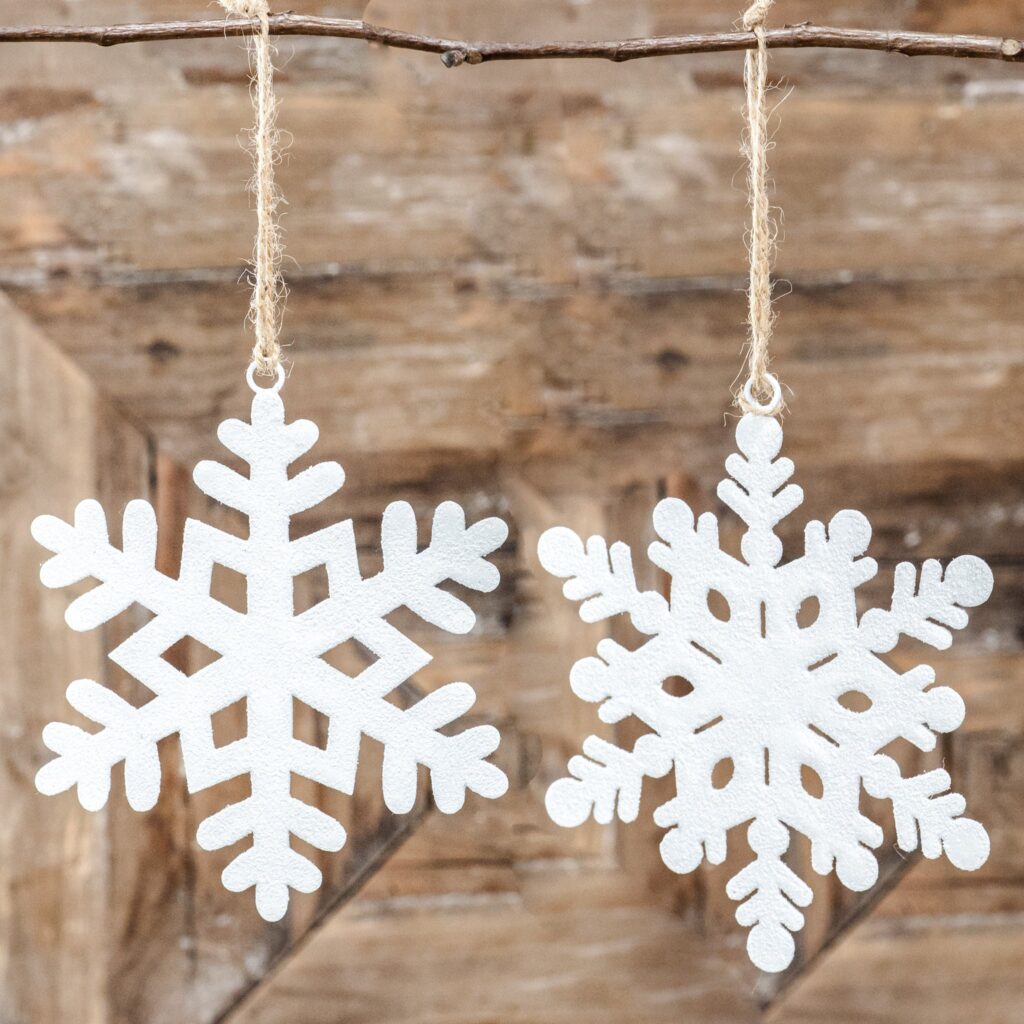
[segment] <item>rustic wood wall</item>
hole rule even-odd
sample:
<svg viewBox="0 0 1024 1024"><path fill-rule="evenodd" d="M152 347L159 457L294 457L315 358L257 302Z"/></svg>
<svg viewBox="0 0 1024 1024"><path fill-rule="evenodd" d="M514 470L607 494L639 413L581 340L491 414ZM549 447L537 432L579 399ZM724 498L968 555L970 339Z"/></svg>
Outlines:
<svg viewBox="0 0 1024 1024"><path fill-rule="evenodd" d="M194 847L195 824L219 794L183 795L172 746L159 810L139 817L117 796L103 815L85 815L70 795L44 801L30 783L45 752L37 736L71 678L95 672L128 689L102 658L113 636L76 638L61 625L64 596L40 591L28 519L98 493L111 507L148 493L159 505L162 563L173 572L182 517L219 515L190 488L190 465L217 452L216 422L245 410L245 292L238 275L252 232L239 134L250 118L243 44L226 39L101 49L36 45L0 49L0 517L0 672L5 742L0 839L0 1024L206 1024L616 1024L869 1021L881 1024L1004 1024L1021 1019L1024 943L1024 411L1024 71L1018 66L826 51L775 54L782 105L772 164L785 217L776 365L792 392L786 443L807 496L799 521L855 506L871 517L884 578L898 559L978 553L995 567L996 591L953 651L929 659L968 702L966 726L937 752L993 837L992 859L974 876L884 850L883 885L863 898L809 875L817 894L792 972L773 981L751 969L723 882L746 849L737 835L727 865L679 879L660 864L653 824L560 831L545 818L542 794L597 719L568 689L568 668L601 634L581 624L534 556L539 532L560 521L643 545L653 502L670 492L717 511L714 487L732 440L723 418L742 348L744 200L739 152L740 54L628 63L503 64L445 70L435 58L328 40L286 39L279 44L282 125L294 138L279 179L288 198L290 414L319 422L322 454L342 460L350 479L328 513L353 516L369 569L384 504L402 496L424 511L447 496L511 522L500 590L477 602L481 622L469 638L428 640L437 658L414 682L423 690L460 677L478 686L478 710L500 724L513 791L497 804L473 799L457 818L383 811L371 748L345 822L354 839L343 855L323 858L327 884L272 928L217 882L222 861ZM719 0L306 1L298 8L446 35L519 38L621 36L724 27L740 13ZM1023 34L1017 0L779 0L775 21ZM2 22L105 22L211 16L206 0L7 0Z"/></svg>

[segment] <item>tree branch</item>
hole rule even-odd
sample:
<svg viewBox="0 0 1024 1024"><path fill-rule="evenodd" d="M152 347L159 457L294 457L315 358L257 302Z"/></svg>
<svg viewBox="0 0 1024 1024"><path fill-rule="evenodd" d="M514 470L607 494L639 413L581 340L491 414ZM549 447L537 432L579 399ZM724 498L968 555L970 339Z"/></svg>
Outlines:
<svg viewBox="0 0 1024 1024"><path fill-rule="evenodd" d="M439 54L447 67L503 60L590 58L620 62L647 57L753 49L756 44L753 32L740 31L641 38L612 41L522 42L472 41L437 38L400 31L357 20L309 16L287 13L270 17L271 32L281 36L318 36L357 39L390 47ZM770 48L833 48L884 51L911 56L941 56L996 60L1024 63L1024 40L1011 38L823 27L808 23L767 30L765 39ZM253 33L257 22L243 19L228 19L103 26L42 26L0 27L0 42L77 42L111 46L134 42L242 36Z"/></svg>

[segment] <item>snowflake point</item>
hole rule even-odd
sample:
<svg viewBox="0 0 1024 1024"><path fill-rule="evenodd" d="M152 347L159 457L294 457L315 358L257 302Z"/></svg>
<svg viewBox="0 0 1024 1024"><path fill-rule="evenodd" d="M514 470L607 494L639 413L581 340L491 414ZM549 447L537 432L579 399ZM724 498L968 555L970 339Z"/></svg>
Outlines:
<svg viewBox="0 0 1024 1024"><path fill-rule="evenodd" d="M653 512L652 521L657 534L668 544L681 543L694 528L694 513L688 504L680 498L665 498L658 502Z"/></svg>
<svg viewBox="0 0 1024 1024"><path fill-rule="evenodd" d="M868 548L872 535L871 525L867 517L858 511L846 509L836 513L829 521L827 532L829 542L841 552L849 556L862 555Z"/></svg>
<svg viewBox="0 0 1024 1024"><path fill-rule="evenodd" d="M750 959L759 969L768 973L775 973L785 970L791 963L795 954L795 941L791 932L781 925L765 922L757 922L749 933L746 946ZM800 927L804 924L801 916Z"/></svg>
<svg viewBox="0 0 1024 1024"><path fill-rule="evenodd" d="M781 450L783 439L783 430L778 421L772 416L762 416L748 413L741 417L737 425L736 432L737 445L742 453L750 459L773 460Z"/></svg>
<svg viewBox="0 0 1024 1024"><path fill-rule="evenodd" d="M584 556L584 545L578 535L570 529L563 527L555 527L545 531L541 536L538 543L538 553L541 563L546 570L557 577L564 578L572 575Z"/></svg>
<svg viewBox="0 0 1024 1024"><path fill-rule="evenodd" d="M966 607L976 607L984 603L991 595L994 585L994 578L990 567L981 559L972 555L964 555L953 559L946 568L944 580L951 589L954 600L960 605Z"/></svg>

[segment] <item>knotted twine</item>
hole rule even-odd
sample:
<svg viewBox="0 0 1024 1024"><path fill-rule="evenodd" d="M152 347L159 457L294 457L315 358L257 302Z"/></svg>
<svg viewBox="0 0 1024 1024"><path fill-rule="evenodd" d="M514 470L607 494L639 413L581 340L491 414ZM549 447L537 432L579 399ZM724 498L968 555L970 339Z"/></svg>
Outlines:
<svg viewBox="0 0 1024 1024"><path fill-rule="evenodd" d="M279 157L279 133L276 127L277 101L274 91L268 0L218 0L226 11L241 18L259 19L248 42L252 74L251 92L255 113L255 122L249 136L254 165L254 175L249 186L255 197L257 228L252 263L253 290L249 315L256 336L252 358L256 374L274 376L278 374L281 357L280 335L282 312L286 291L281 274L283 244L277 214L281 198L275 183L275 166Z"/></svg>
<svg viewBox="0 0 1024 1024"><path fill-rule="evenodd" d="M770 141L768 132L767 85L768 57L764 26L767 14L775 0L756 0L745 13L742 21L744 28L755 33L757 48L745 51L744 80L746 95L743 152L749 162L747 179L751 224L748 242L749 262L747 366L748 379L736 395L736 404L745 412L771 416L781 411L783 404L781 389L776 377L769 373L768 349L775 318L771 274L775 256L777 228L773 218L769 195L768 156Z"/></svg>

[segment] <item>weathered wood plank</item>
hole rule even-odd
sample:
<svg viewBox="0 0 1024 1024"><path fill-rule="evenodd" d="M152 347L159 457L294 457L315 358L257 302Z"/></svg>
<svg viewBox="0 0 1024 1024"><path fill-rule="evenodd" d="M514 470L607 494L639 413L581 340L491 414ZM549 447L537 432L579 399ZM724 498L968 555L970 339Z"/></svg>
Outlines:
<svg viewBox="0 0 1024 1024"><path fill-rule="evenodd" d="M315 419L322 431L321 447L349 468L352 492L365 480L383 488L389 479L405 484L503 458L547 465L563 490L590 479L628 485L638 472L653 480L685 452L685 470L703 480L716 479L730 437L722 422L740 361L742 298L733 287L702 289L684 280L656 281L620 278L573 287L513 286L486 275L456 279L441 275L338 277L294 284L287 333L293 342L298 374L288 390L290 413ZM998 279L852 282L803 286L780 303L775 363L792 392L786 447L804 474L819 466L859 466L850 481L888 465L933 463L934 487L942 487L940 463L970 467L975 462L1012 474L1019 462L1024 413L1017 398L1024 381L1024 346L1014 341L1024 320L1024 290L1012 276ZM246 402L240 306L226 300L224 284L120 287L68 283L57 290L16 289L12 296L135 417L151 426L168 450L187 465L216 450L215 424Z"/></svg>
<svg viewBox="0 0 1024 1024"><path fill-rule="evenodd" d="M571 281L582 271L629 270L658 276L735 273L743 269L744 195L736 186L740 55L665 59L625 68L598 62L546 67L500 65L447 71L437 59L327 40L287 40L282 43L283 127L295 138L280 181L290 203L287 224L292 253L301 265L336 264L375 268L505 266L548 280ZM101 269L236 268L250 248L251 217L243 187L249 169L236 141L251 120L241 42L210 40L135 47L114 55L86 47L9 46L0 76L0 114L8 124L0 166L6 201L0 213L0 264L7 275L36 277ZM1018 69L872 55L794 53L776 55L774 72L800 86L784 105L773 168L788 228L779 271L793 277L809 270L1000 268L1024 255L1014 172L1022 138ZM400 26L470 34L631 34L726 26L738 13L696 4L587 4L585 19L571 6L531 7L529 18L469 3L419 5L403 0L366 13ZM922 13L873 4L798 5L787 17L877 24L974 22L980 30L1011 30L1005 9L935 3ZM92 17L161 17L180 4L92 4ZM67 17L64 5L15 3L32 21ZM339 5L312 3L303 11L339 13Z"/></svg>
<svg viewBox="0 0 1024 1024"><path fill-rule="evenodd" d="M743 268L744 193L731 184L739 166L737 95L667 95L637 108L627 82L594 81L585 93L595 97L567 118L557 93L539 93L517 108L516 120L508 124L508 90L460 89L428 110L408 109L403 87L392 97L285 93L286 126L296 140L279 178L289 201L288 231L292 255L304 266L338 263L370 268L463 267L480 261L517 268L548 280L572 280L582 265L659 276L739 273ZM1020 208L1012 186L1014 161L1024 138L1013 97L973 106L896 97L865 101L793 93L772 167L788 228L779 273L794 277L809 270L1001 268L1024 258ZM0 213L0 233L8 275L27 265L67 272L110 264L153 270L186 267L236 267L250 246L251 218L241 185L248 171L235 137L251 116L244 90L212 88L202 93L148 94L115 113L85 103L41 120L23 142L9 144L0 173L9 200ZM323 193L344 181L346 203L324 206ZM358 137L360 158L352 158L352 137Z"/></svg>
<svg viewBox="0 0 1024 1024"><path fill-rule="evenodd" d="M31 519L43 512L70 515L76 502L98 492L115 501L147 489L148 451L142 434L118 420L97 396L91 381L16 311L0 299L0 347L5 365L0 384L0 614L6 628L0 648L0 697L5 739L4 768L0 776L5 823L0 839L0 973L0 1017L9 1021L106 1023L110 1018L109 975L118 954L117 920L119 909L108 868L115 839L111 831L117 812L85 813L71 793L47 800L35 791L32 777L48 757L39 735L46 722L66 717L65 688L75 678L111 679L103 636L71 633L62 621L67 595L42 589L37 577L44 554L28 533ZM108 460L108 443L117 438L118 460Z"/></svg>
<svg viewBox="0 0 1024 1024"><path fill-rule="evenodd" d="M760 1017L750 992L751 972L735 944L724 948L699 939L669 911L651 906L644 891L619 872L552 871L518 877L519 891L487 901L472 897L360 902L328 923L310 942L301 958L289 964L229 1020L234 1024L287 1024L339 1020L354 1024L400 1020L418 1024L443 1020L471 1024L500 1020L504 1024L575 1024L582 1019L598 1024L618 1024L630 1018L654 1024L693 1017L709 1024L749 1024Z"/></svg>
<svg viewBox="0 0 1024 1024"><path fill-rule="evenodd" d="M971 905L973 900L957 901L943 910L943 901L955 898L959 885L952 883L932 903L929 914L909 915L903 888L913 882L922 865L911 870L906 883L885 899L870 917L823 956L812 971L783 996L767 1016L767 1021L800 1024L828 1022L901 1021L925 1024L957 1024L971 1019L1000 1024L1011 1024L1018 1019L1024 994L1024 978L1019 967L1024 948L1024 923L1019 908L1001 912L991 904ZM890 914L889 903L902 907Z"/></svg>

